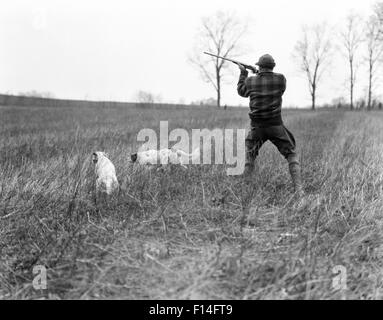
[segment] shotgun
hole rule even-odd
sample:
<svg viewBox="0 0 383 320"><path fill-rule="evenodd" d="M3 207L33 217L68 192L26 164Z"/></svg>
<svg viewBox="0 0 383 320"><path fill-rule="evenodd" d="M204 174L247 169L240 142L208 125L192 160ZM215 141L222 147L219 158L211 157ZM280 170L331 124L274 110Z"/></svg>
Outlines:
<svg viewBox="0 0 383 320"><path fill-rule="evenodd" d="M240 64L244 66L245 68L250 70L254 73L256 74L258 73L258 69L257 71L256 67L246 64L243 63L238 61L223 57L216 55L213 54L208 52L204 52L204 54L205 54L218 58L229 61L235 64Z"/></svg>

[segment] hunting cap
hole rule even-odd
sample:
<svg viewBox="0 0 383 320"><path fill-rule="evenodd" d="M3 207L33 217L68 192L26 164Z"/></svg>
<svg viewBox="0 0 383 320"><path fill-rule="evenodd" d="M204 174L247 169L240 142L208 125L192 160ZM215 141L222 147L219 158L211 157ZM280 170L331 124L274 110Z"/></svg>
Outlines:
<svg viewBox="0 0 383 320"><path fill-rule="evenodd" d="M266 54L261 56L256 64L257 65L261 67L270 68L272 68L271 69L275 67L275 62L273 58L270 54Z"/></svg>

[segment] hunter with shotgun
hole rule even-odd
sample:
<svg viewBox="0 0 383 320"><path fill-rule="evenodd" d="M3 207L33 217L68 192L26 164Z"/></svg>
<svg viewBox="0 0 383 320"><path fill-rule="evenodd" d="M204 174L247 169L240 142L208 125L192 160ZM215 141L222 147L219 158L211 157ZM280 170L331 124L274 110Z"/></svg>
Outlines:
<svg viewBox="0 0 383 320"><path fill-rule="evenodd" d="M250 97L250 113L251 127L245 141L246 152L245 167L243 176L246 180L250 180L254 170L254 163L261 147L266 141L270 140L278 149L288 162L290 173L296 195L301 198L304 194L301 177L301 170L298 155L296 151L296 144L294 136L284 125L281 114L282 101L282 97L286 89L286 77L282 74L274 73L275 62L272 56L268 54L261 56L256 64L259 68L259 70L252 66L230 59L206 53L213 56L230 61L238 65L240 73L237 89L238 94L242 97ZM255 75L248 78L248 73L247 69L251 70Z"/></svg>

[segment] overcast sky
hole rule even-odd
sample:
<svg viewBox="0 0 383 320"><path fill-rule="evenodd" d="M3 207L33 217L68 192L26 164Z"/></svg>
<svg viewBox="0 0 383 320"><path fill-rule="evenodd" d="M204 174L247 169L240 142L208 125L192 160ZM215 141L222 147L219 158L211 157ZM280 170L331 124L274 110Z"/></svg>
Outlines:
<svg viewBox="0 0 383 320"><path fill-rule="evenodd" d="M310 102L307 85L292 58L293 48L300 36L302 24L310 24L327 20L335 28L343 24L345 16L352 10L366 16L371 10L374 0L262 0L195 0L191 1L175 0L85 0L34 0L2 0L0 15L0 92L50 91L58 98L98 99L131 101L138 90L146 90L162 96L165 101L177 102L183 99L187 102L215 96L213 88L201 79L199 73L187 60L188 53L192 51L196 33L203 17L208 16L219 10L235 11L240 18L251 20L253 32L247 35L246 41L249 49L239 60L253 64L263 53L273 54L277 64L275 71L284 73L287 78L287 89L284 99L284 106L307 106ZM326 74L319 92L320 103L345 94L346 63L338 57L332 67ZM223 103L247 105L247 101L236 94L237 77L233 77L223 89ZM363 94L366 85L365 74L361 72L357 86L358 96ZM237 73L237 67L233 64L232 69Z"/></svg>

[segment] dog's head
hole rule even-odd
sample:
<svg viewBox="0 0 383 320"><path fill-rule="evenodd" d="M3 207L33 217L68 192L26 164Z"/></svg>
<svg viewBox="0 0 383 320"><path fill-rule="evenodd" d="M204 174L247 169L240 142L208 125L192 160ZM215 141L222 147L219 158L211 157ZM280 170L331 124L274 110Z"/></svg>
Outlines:
<svg viewBox="0 0 383 320"><path fill-rule="evenodd" d="M100 159L104 157L107 158L108 158L108 154L104 152L94 152L92 155L92 162L95 164L97 164Z"/></svg>
<svg viewBox="0 0 383 320"><path fill-rule="evenodd" d="M134 163L137 161L138 155L137 153L133 153L135 154L131 154L130 159L131 157L131 162Z"/></svg>

